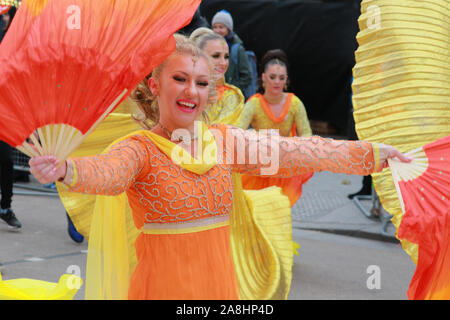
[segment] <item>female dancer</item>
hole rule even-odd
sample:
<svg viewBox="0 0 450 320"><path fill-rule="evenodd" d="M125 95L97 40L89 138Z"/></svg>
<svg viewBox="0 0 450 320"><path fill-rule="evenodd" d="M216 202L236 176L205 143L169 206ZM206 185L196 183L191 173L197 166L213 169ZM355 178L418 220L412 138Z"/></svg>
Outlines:
<svg viewBox="0 0 450 320"><path fill-rule="evenodd" d="M220 35L207 28L202 27L197 29L191 34L190 39L211 58L214 68L214 77L216 80L217 102L207 109L207 113L210 123L220 123L234 125L239 125L242 112L244 108L245 99L240 89L235 86L225 82L225 74L229 65L229 48L224 38Z"/></svg>
<svg viewBox="0 0 450 320"><path fill-rule="evenodd" d="M232 85L225 83L224 75L228 67L229 56L228 47L223 37L207 28L197 28L189 38L202 48L210 57L214 65L215 86L217 93L217 101L207 109L206 113L210 123L220 123L237 125L244 106L244 98L240 89ZM72 155L76 157L94 155L103 151L110 143L127 134L136 131L139 127L132 118L140 119L140 111L134 104L138 103L145 104L149 90L146 83L140 85L138 90L105 119ZM84 220L86 208L94 205L94 197L80 193L76 194L69 192L64 185L58 183L57 188L62 202L68 212L68 233L75 242L83 242L83 233L86 237L89 233L88 222ZM147 119L146 128L152 128L155 124ZM78 227L74 227L72 219ZM157 107L153 112L158 113ZM151 108L150 104L147 108Z"/></svg>
<svg viewBox="0 0 450 320"><path fill-rule="evenodd" d="M259 93L254 95L246 102L239 126L245 129L251 125L255 130L268 129L285 137L292 136L311 136L312 132L309 123L304 105L299 98L292 93L286 92L288 84L288 62L285 53L279 49L267 51L261 60L262 73L259 82ZM283 193L288 196L292 206L296 203L301 195L302 189L302 185L308 181L313 174L307 174L288 179L269 177L258 177L243 175L242 180L244 189L260 189L274 185L279 186L283 189Z"/></svg>
<svg viewBox="0 0 450 320"><path fill-rule="evenodd" d="M55 156L43 156L30 159L30 170L42 184L60 180L73 191L100 195L95 205L90 235L86 281L86 298L180 299L286 298L289 288L292 263L286 264L286 259L292 261L292 238L282 239L291 230L282 223L267 223L258 216L252 221L258 224L258 228L251 228L250 221L243 216L245 199L235 196L240 186L233 183L233 172L259 175L266 166L260 161L252 162L253 156L249 150L255 147L268 146L279 155L276 159L279 167L275 175L288 177L302 173L323 170L364 175L386 167L388 158L397 157L403 161L411 161L393 147L362 141L336 141L319 137L301 138L271 137L229 126L217 124L209 127L202 122L197 122L208 103L213 72L207 56L183 38L177 36L177 50L155 69L147 84L160 109L157 124L150 130L138 131L112 144L104 154L80 158L71 158L60 164ZM264 246L265 241L270 241L270 232L259 238L264 226L273 230L278 226L282 227L271 246ZM127 237L128 228L135 228L138 238ZM283 257L279 250L282 241L290 257ZM128 224L128 216L121 213L131 209L133 224ZM280 211L274 210L269 218L276 219ZM124 265L124 257L138 262ZM148 114L149 120L156 120L155 114ZM136 246L126 246L130 239Z"/></svg>
<svg viewBox="0 0 450 320"><path fill-rule="evenodd" d="M290 136L294 135L303 136L310 136L312 133L304 106L300 99L292 93L286 92L288 85L288 62L285 53L279 49L267 51L261 60L262 73L259 79L259 86L258 93L253 96L246 102L245 109L240 122L240 127L247 128L251 125L257 130L264 129L278 129L281 136Z"/></svg>

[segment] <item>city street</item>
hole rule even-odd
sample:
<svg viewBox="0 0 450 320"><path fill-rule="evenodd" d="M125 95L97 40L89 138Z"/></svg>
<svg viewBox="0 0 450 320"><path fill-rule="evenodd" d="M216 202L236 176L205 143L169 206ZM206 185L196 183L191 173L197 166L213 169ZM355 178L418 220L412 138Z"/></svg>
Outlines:
<svg viewBox="0 0 450 320"><path fill-rule="evenodd" d="M406 292L415 267L414 263L398 244L319 232L300 230L294 230L294 238L300 245L299 255L294 257L293 279L289 300L315 299L362 300L370 300L375 299L392 300L406 299ZM375 271L379 271L379 287L370 285L375 283L371 281L375 275Z"/></svg>

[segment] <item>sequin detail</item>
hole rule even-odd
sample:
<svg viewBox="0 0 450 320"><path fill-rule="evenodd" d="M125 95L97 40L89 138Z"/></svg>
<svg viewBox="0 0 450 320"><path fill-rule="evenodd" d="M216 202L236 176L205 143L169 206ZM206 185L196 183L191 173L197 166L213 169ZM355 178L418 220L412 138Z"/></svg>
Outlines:
<svg viewBox="0 0 450 320"><path fill-rule="evenodd" d="M232 179L232 171L248 174L261 175L261 170L268 167L267 160L255 155L251 148L255 145L262 150L272 150L273 154L277 154L278 167L276 177L291 177L308 172L328 170L334 172L365 175L370 174L374 167L372 144L362 141L342 141L322 138L317 136L288 138L277 136L265 136L252 131L226 125L213 125L211 128L222 156L218 164L203 175L199 175L186 170L175 164L147 138L142 136L134 136L114 145L107 154L72 159L79 176L71 191L94 194L115 195L126 192L132 209L136 226L141 227L146 223L181 223L194 220L230 214L233 200ZM243 151L243 157L238 158Z"/></svg>

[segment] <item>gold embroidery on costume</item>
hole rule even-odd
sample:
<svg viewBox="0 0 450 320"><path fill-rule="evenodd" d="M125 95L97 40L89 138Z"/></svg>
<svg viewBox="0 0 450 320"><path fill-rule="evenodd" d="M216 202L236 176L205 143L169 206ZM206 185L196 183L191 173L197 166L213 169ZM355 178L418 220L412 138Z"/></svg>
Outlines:
<svg viewBox="0 0 450 320"><path fill-rule="evenodd" d="M245 157L245 161L238 159L239 150L234 150L233 170L240 173L255 175L261 175L261 169L268 165L261 164L261 159L255 164L251 157L256 157L248 150L258 150L258 156L265 153L271 154L266 150L272 150L273 154L278 154L278 158L270 160L278 162L279 169L275 176L286 177L291 177L310 172L329 171L342 173L367 175L374 171L374 161L372 147L371 143L362 141L354 141L336 140L324 138L318 136L306 137L294 137L288 138L275 135L269 136L248 130L243 130L235 127L232 129L234 140L233 144L228 141L229 145L235 146L241 150L246 150ZM257 149L254 148L256 143Z"/></svg>
<svg viewBox="0 0 450 320"><path fill-rule="evenodd" d="M292 177L308 172L327 170L337 172L366 175L371 173L374 168L372 147L370 143L361 141L342 141L322 138L317 136L303 138L299 137L289 138L263 135L235 127L222 125L213 125L211 131L216 135L222 133L223 140L218 136L215 143L223 143L223 161L204 174L200 175L188 171L175 164L146 137L133 137L116 144L107 154L79 159L73 159L80 176L72 190L95 194L116 195L126 191L133 211L137 227L141 227L145 223L176 223L216 216L228 215L231 210L233 196L231 171L253 175L260 175L263 169L269 167L273 163L264 162L260 156L262 151L278 157L270 160L275 161L278 167L275 176L282 177ZM258 157L251 151L256 145Z"/></svg>
<svg viewBox="0 0 450 320"><path fill-rule="evenodd" d="M73 189L93 194L117 195L127 190L128 197L138 201L130 201L130 205L143 216L135 216L140 223L177 223L207 217L225 215L230 213L233 198L232 191L231 171L229 167L222 165L218 165L201 176L188 171L175 164L153 144L147 138L132 138L117 144L106 154L93 157L88 157L74 160L80 170L80 179Z"/></svg>

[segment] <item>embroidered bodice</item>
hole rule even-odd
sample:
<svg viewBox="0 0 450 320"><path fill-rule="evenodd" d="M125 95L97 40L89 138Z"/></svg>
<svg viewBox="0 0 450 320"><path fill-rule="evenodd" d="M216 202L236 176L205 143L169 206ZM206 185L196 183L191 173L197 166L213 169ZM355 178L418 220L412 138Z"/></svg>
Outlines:
<svg viewBox="0 0 450 320"><path fill-rule="evenodd" d="M307 172L326 170L351 174L367 175L373 171L375 165L371 143L362 141L339 141L315 136L306 138L295 137L291 138L263 135L235 127L223 125L213 125L210 129L214 135L218 149L218 164L204 174L199 175L186 170L176 164L153 143L149 138L138 135L128 138L114 145L108 153L95 156L71 159L77 173L77 177L72 186L71 191L93 194L116 195L126 191L132 209L136 226L139 228L148 223L181 223L200 219L224 216L230 213L233 198L232 181L232 172L244 173L252 175L271 174L281 177L290 177Z"/></svg>

